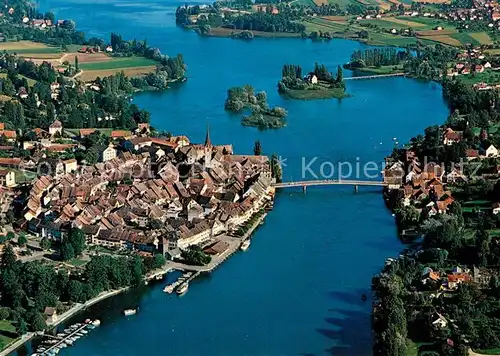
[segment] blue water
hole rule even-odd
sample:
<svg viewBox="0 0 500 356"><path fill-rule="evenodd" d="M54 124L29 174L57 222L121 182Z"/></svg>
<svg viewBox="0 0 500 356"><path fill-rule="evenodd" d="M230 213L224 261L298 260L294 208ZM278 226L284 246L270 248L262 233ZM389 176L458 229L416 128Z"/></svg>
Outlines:
<svg viewBox="0 0 500 356"><path fill-rule="evenodd" d="M166 281L104 302L86 313L101 318L102 326L61 354L74 356L93 355L324 355L371 355L370 301L362 302L360 296L369 293L372 275L380 270L386 257L394 256L403 248L397 237L393 219L384 206L380 189L364 187L355 195L350 187L323 188L309 188L306 195L299 190L279 192L274 210L256 232L250 250L245 253L238 253L208 277L194 282L185 297L169 296L161 291ZM277 152L285 159L284 180L301 178L301 161L319 157L314 166L317 172L322 162L381 162L394 146L394 136L402 143L432 124L442 122L448 114L439 85L402 78L347 82L347 88L352 97L343 100L293 101L281 98L275 91L283 63L300 64L309 69L315 61L326 64L331 70L348 60L352 51L365 46L352 41L336 40L326 43L295 39L256 39L250 42L218 38L200 38L196 34L174 27L174 11L179 2L146 0L90 1L40 0L41 9L54 11L58 17L76 19L78 28L92 35L105 36L113 30L129 37L145 38L168 54L182 53L188 65L188 82L163 93L144 93L136 96L134 102L151 112L154 126L179 134L186 134L194 141L203 141L207 120L210 124L212 141L217 144L233 143L237 153L251 153L254 140L260 140L266 154ZM241 126L238 117L224 112L223 104L228 87L250 83L258 90L267 90L270 105L280 105L288 110L288 126L279 130L262 131ZM140 304L139 314L128 318L121 316L122 309Z"/></svg>

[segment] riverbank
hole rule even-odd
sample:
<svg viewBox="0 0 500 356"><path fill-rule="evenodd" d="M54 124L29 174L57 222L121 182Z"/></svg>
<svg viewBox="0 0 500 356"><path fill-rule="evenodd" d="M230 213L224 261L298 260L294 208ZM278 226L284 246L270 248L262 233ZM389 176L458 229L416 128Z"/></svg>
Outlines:
<svg viewBox="0 0 500 356"><path fill-rule="evenodd" d="M301 38L301 34L299 33L272 32L256 31L250 31L253 33L253 37L262 38ZM213 37L231 38L245 31L242 30L237 30L220 27L215 27L210 30L208 36Z"/></svg>
<svg viewBox="0 0 500 356"><path fill-rule="evenodd" d="M68 310L59 316L56 321L47 323L47 328L53 328L59 325L75 315L91 306L96 304L106 299L119 294L129 289L128 287L126 288L122 288L118 290L115 290L102 293L98 296L84 303L77 303ZM13 352L24 344L29 341L39 333L31 332L23 335L17 340L6 348L0 351L0 356L6 356Z"/></svg>
<svg viewBox="0 0 500 356"><path fill-rule="evenodd" d="M219 240L228 244L228 248L224 252L219 255L213 256L210 263L205 266L194 266L172 261L168 261L163 268L153 271L143 278L147 282L155 279L159 276L163 276L173 270L188 271L195 272L186 282L190 282L205 273L211 273L232 255L239 250L242 242L250 238L252 234L264 220L268 213L263 213L248 229L248 230L242 237L235 237L227 235L220 236ZM56 327L79 313L96 304L114 296L116 296L132 288L130 287L123 288L102 293L96 297L84 303L77 303L68 310L59 316L55 322L47 323L48 329ZM37 333L30 332L22 336L6 348L0 352L0 356L7 356L35 337Z"/></svg>

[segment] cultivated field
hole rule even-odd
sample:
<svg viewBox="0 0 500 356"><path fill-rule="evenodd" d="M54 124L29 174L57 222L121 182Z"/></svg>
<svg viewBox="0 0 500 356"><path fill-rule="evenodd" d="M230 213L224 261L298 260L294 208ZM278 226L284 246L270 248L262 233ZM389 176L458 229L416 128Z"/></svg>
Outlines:
<svg viewBox="0 0 500 356"><path fill-rule="evenodd" d="M418 31L416 32L417 36L424 37L430 36L434 37L439 36L444 36L454 34L456 33L456 30L452 29L444 29L444 30L437 31L439 30L432 30Z"/></svg>
<svg viewBox="0 0 500 356"><path fill-rule="evenodd" d="M79 68L85 71L88 70L103 70L118 69L136 67L154 66L156 63L152 60L146 58L140 57L132 57L114 58L104 55L102 60L92 58L88 58L88 61L83 62L79 62Z"/></svg>
<svg viewBox="0 0 500 356"><path fill-rule="evenodd" d="M486 32L481 32L477 33L470 33L469 35L476 40L481 44L491 44L492 42L491 38L489 36Z"/></svg>
<svg viewBox="0 0 500 356"><path fill-rule="evenodd" d="M313 0L314 2L317 6L326 5L329 3L328 0Z"/></svg>
<svg viewBox="0 0 500 356"><path fill-rule="evenodd" d="M322 16L321 19L334 22L340 23L344 24L347 23L347 16Z"/></svg>
<svg viewBox="0 0 500 356"><path fill-rule="evenodd" d="M434 36L428 36L422 37L427 40L444 44L457 47L461 46L462 44L460 41L448 35L438 35Z"/></svg>
<svg viewBox="0 0 500 356"><path fill-rule="evenodd" d="M401 25L406 27L417 28L421 27L425 27L426 25L422 23L408 20L407 19L392 17L384 17L383 19L384 21L393 23Z"/></svg>
<svg viewBox="0 0 500 356"><path fill-rule="evenodd" d="M44 44L30 41L20 41L16 42L0 42L0 51L7 51L13 53L21 54L42 55L48 55L61 53L61 47L56 47L48 46Z"/></svg>
<svg viewBox="0 0 500 356"><path fill-rule="evenodd" d="M98 77L102 78L108 76L113 75L117 73L124 72L126 76L133 77L142 76L154 71L156 67L154 66L145 66L141 67L117 68L113 69L93 70L83 70L83 73L78 77L82 80L87 82L95 80Z"/></svg>

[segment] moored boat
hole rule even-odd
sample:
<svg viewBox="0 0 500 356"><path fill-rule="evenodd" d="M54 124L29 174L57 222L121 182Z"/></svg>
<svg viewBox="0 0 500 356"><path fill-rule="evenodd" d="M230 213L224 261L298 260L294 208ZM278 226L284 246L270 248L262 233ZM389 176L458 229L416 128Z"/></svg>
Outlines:
<svg viewBox="0 0 500 356"><path fill-rule="evenodd" d="M137 309L127 309L125 310L124 311L124 315L127 316L135 315L137 313Z"/></svg>
<svg viewBox="0 0 500 356"><path fill-rule="evenodd" d="M100 320L98 319L96 319L91 323L95 326L100 326L101 324Z"/></svg>
<svg viewBox="0 0 500 356"><path fill-rule="evenodd" d="M183 283L177 290L177 294L181 295L182 294L186 293L189 287L189 284L187 283Z"/></svg>
<svg viewBox="0 0 500 356"><path fill-rule="evenodd" d="M240 249L243 251L247 251L250 246L251 242L250 240L246 240L241 244Z"/></svg>

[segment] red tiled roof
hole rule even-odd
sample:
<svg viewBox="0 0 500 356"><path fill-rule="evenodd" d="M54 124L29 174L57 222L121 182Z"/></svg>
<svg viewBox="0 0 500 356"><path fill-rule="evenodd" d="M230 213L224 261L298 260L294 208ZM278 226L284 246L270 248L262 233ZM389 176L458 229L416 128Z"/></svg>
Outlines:
<svg viewBox="0 0 500 356"><path fill-rule="evenodd" d="M466 157L474 158L479 156L479 151L477 150L471 149L467 149L466 152Z"/></svg>
<svg viewBox="0 0 500 356"><path fill-rule="evenodd" d="M21 165L22 161L20 158L0 158L0 166L8 166L12 165L17 166Z"/></svg>
<svg viewBox="0 0 500 356"><path fill-rule="evenodd" d="M16 138L17 134L16 136L16 131L6 130L2 130L4 131L0 131L0 135L2 135L6 137L7 138Z"/></svg>
<svg viewBox="0 0 500 356"><path fill-rule="evenodd" d="M81 129L80 128L79 133L81 137L87 136L91 134L97 130L94 128L89 128L87 129Z"/></svg>
<svg viewBox="0 0 500 356"><path fill-rule="evenodd" d="M114 138L126 137L131 136L131 133L129 131L123 130L115 130L111 132L111 137Z"/></svg>
<svg viewBox="0 0 500 356"><path fill-rule="evenodd" d="M178 147L177 146L177 143L175 143L165 140L157 138L151 138L152 143L161 146L168 146L174 148Z"/></svg>

